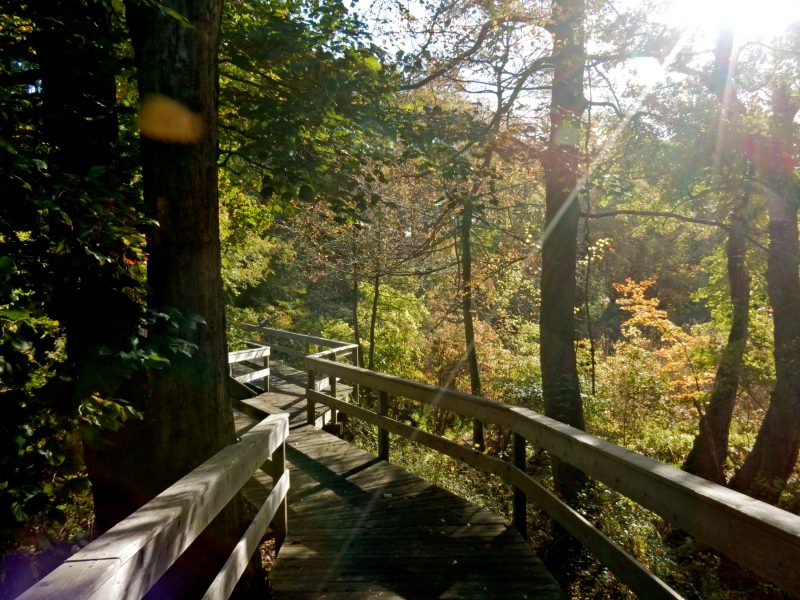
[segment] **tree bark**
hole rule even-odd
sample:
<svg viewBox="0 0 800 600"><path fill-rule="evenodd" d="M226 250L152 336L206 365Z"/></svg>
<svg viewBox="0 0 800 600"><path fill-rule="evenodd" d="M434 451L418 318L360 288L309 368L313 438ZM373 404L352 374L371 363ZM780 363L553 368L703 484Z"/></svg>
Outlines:
<svg viewBox="0 0 800 600"><path fill-rule="evenodd" d="M574 311L576 296L576 268L579 207L576 200L580 161L579 152L581 117L587 103L583 94L583 72L585 64L584 32L585 4L583 0L553 0L553 76L549 143L544 162L546 186L545 232L543 237L540 330L541 334L541 365L545 415L582 429L584 422L576 363ZM557 491L573 504L587 481L582 473L566 463L554 460L554 481Z"/></svg>
<svg viewBox="0 0 800 600"><path fill-rule="evenodd" d="M109 6L99 1L78 2L66 0L51 3L34 11L37 30L34 40L41 73L45 138L52 151L48 161L58 187L53 193L60 208L78 227L67 224L59 231L52 228L49 235L66 243L68 251L55 253L47 258L54 274L53 304L49 309L64 327L71 384L68 403L71 411L100 387L113 388L112 377L98 375L101 348L116 349L126 347L137 323L139 312L137 304L124 289L131 284L121 268L112 261L99 261L85 250L93 246L103 254L112 250L108 241L94 243L81 237L88 228L114 226L106 221L97 209L114 201L124 176L117 162L118 127L115 76L119 66L113 54L112 15Z"/></svg>
<svg viewBox="0 0 800 600"><path fill-rule="evenodd" d="M768 154L762 161L769 220L769 243L766 275L768 296L773 310L774 332L774 354L776 379L769 406L752 451L730 483L733 488L765 501L773 503L777 502L796 464L800 447L800 271L800 249L798 243L798 187L794 178L793 135L795 128L794 120L800 106L792 102L787 90L777 89L773 93Z"/></svg>
<svg viewBox="0 0 800 600"><path fill-rule="evenodd" d="M190 356L180 352L170 354L170 368L152 373L149 391L141 407L145 418L114 437L115 446L94 457L114 478L95 486L95 498L112 509L97 517L114 521L123 512L152 497L224 447L235 441L231 402L227 390L227 359L219 236L217 172L217 58L222 0L171 0L163 4L187 19L185 24L155 6L133 1L126 4L126 14L136 56L141 113L144 197L149 216L158 222L148 241L149 304L155 311L179 315L172 330L150 333L180 338L193 346ZM223 562L242 530L244 504L235 501L228 506L150 594L172 597L199 596ZM145 117L149 101L153 113Z"/></svg>
<svg viewBox="0 0 800 600"><path fill-rule="evenodd" d="M358 230L354 229L353 235L352 252L353 267L352 268L352 292L353 296L351 308L354 334L354 342L357 346L357 350L358 354L357 358L359 367L363 365L363 355L361 341L361 335L358 315L360 298L359 297L359 271L357 262L357 240Z"/></svg>

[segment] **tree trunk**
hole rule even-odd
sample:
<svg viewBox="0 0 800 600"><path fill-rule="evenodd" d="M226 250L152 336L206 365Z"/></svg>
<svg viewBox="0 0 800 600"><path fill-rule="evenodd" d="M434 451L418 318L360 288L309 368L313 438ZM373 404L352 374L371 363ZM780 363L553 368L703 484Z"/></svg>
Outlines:
<svg viewBox="0 0 800 600"><path fill-rule="evenodd" d="M767 188L765 192L769 218L769 236L768 261L766 274L768 295L773 312L774 330L774 354L776 379L769 407L751 452L730 483L733 488L768 502L777 502L796 464L800 447L800 272L800 250L798 243L798 190L793 171L794 119L800 107L792 102L786 89L778 89L773 92L769 153L762 161Z"/></svg>
<svg viewBox="0 0 800 600"><path fill-rule="evenodd" d="M475 341L473 317L473 289L471 243L471 233L473 214L473 200L471 196L467 196L464 200L461 218L461 241L461 294L467 362L470 376L471 394L481 396L481 387L480 374ZM483 452L485 448L484 431L483 423L478 420L473 420L473 445Z"/></svg>
<svg viewBox="0 0 800 600"><path fill-rule="evenodd" d="M739 374L748 336L749 319L750 283L746 265L746 213L749 202L749 193L746 193L733 209L732 227L726 246L727 270L732 305L731 322L728 340L721 356L705 415L701 417L699 431L692 448L683 465L684 470L720 484L725 484L724 465L728 452L729 431L738 388Z"/></svg>
<svg viewBox="0 0 800 600"><path fill-rule="evenodd" d="M714 383L705 414L701 415L699 431L683 466L684 470L721 484L725 484L724 465L728 452L729 430L738 389L739 373L749 333L749 315L750 283L746 265L746 247L747 215L750 193L748 188L734 204L731 213L731 228L726 246L726 258L732 310L729 337L720 359ZM734 36L732 30L723 29L717 40L713 70L706 84L717 97L721 107L715 169L723 169L736 160L735 149L741 147L741 118L745 111L732 85L735 80L736 62L734 55ZM751 186L748 168L747 186Z"/></svg>
<svg viewBox="0 0 800 600"><path fill-rule="evenodd" d="M374 370L375 344L375 334L379 299L380 285L380 275L375 275L373 282L373 298L371 312L369 335L369 345L368 368L370 370Z"/></svg>
<svg viewBox="0 0 800 600"><path fill-rule="evenodd" d="M353 296L351 309L354 334L354 342L357 346L358 357L358 363L356 366L362 366L363 362L363 354L362 350L360 328L358 315L359 307L359 285L358 271L356 266L355 249L355 243L354 241L353 264L354 262L352 277L352 292Z"/></svg>
<svg viewBox="0 0 800 600"><path fill-rule="evenodd" d="M170 355L170 368L152 373L150 392L143 405L144 420L115 438L116 445L100 456L107 473L114 473L113 485L96 489L96 498L112 507L111 520L119 517L119 509L149 499L235 440L231 404L227 389L227 361L218 218L217 155L217 54L222 0L170 0L165 5L186 18L187 24L163 12L160 7L132 1L126 4L126 13L136 56L141 112L144 196L149 215L158 222L148 242L149 304L155 311L178 315L177 329L152 333L181 338L192 345L191 357L177 351ZM240 534L244 505L235 500L213 523L160 583L156 594L172 597L198 595L210 581ZM131 490L137 491L134 498L127 496Z"/></svg>
<svg viewBox="0 0 800 600"><path fill-rule="evenodd" d="M551 125L548 149L544 161L546 185L545 232L543 236L540 331L541 335L541 361L544 407L547 416L582 429L584 425L583 411L578 380L574 342L574 312L576 293L577 234L579 207L576 201L579 167L579 148L582 114L586 105L583 93L583 72L585 63L584 34L585 5L583 0L554 0L553 5L553 63L554 71L550 115ZM554 460L554 481L556 488L565 499L574 503L586 480L581 472L565 463Z"/></svg>

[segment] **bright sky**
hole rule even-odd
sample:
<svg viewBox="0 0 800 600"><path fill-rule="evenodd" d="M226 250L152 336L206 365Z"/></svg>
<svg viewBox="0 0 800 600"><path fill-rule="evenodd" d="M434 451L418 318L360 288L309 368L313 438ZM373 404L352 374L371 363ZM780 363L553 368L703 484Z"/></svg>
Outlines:
<svg viewBox="0 0 800 600"><path fill-rule="evenodd" d="M768 38L780 33L789 23L800 20L800 1L794 0L671 0L663 14L663 19L668 24L695 30L700 38L704 38L713 42L720 28L729 27L734 29L737 36L743 39Z"/></svg>

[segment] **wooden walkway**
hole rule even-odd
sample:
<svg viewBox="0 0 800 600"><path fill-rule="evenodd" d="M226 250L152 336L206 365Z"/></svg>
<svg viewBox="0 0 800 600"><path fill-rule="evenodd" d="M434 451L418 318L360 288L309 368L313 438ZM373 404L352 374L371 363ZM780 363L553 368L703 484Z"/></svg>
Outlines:
<svg viewBox="0 0 800 600"><path fill-rule="evenodd" d="M432 598L505 599L562 598L561 590L520 535L505 520L333 436L306 425L305 375L273 362L270 391L247 401L249 415L236 412L237 429L243 431L256 422L257 413L289 412L291 429L287 449L291 481L289 496L289 536L281 549L270 576L276 600L305 598L346 599ZM272 487L265 475L244 488L245 494L257 503ZM318 424L324 419L323 406L318 412Z"/></svg>

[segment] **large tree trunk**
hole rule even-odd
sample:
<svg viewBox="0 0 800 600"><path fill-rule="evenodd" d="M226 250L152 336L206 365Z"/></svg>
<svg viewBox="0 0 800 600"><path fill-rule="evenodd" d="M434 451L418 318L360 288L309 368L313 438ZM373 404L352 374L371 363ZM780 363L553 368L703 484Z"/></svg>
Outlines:
<svg viewBox="0 0 800 600"><path fill-rule="evenodd" d="M155 6L130 1L126 13L135 51L141 102L142 154L145 202L150 216L158 222L148 242L149 304L155 311L178 315L177 328L150 333L181 338L193 346L190 355L174 351L168 369L152 373L149 391L141 407L145 418L114 438L115 445L94 459L104 474L112 473L114 478L98 482L94 489L101 511L99 518L114 520L168 486L234 440L232 408L227 388L227 361L218 218L217 161L217 54L222 0L171 0L164 4L187 19L185 24ZM171 597L195 596L206 587L241 532L243 504L235 501L218 517L160 584L157 593Z"/></svg>
<svg viewBox="0 0 800 600"><path fill-rule="evenodd" d="M767 184L766 195L769 218L769 239L768 264L766 274L768 293L773 312L774 330L774 354L776 379L769 407L751 452L730 483L733 488L768 502L777 502L796 464L800 447L800 272L800 250L798 242L798 189L793 170L794 119L798 111L798 105L792 102L786 89L778 89L773 92L769 153L763 160L763 174Z"/></svg>
<svg viewBox="0 0 800 600"><path fill-rule="evenodd" d="M546 197L545 232L543 238L540 330L541 336L541 364L545 415L579 428L584 428L583 410L579 388L574 341L574 311L576 295L576 265L579 207L576 198L579 175L579 148L582 114L586 105L583 93L583 72L585 63L584 34L585 0L554 0L553 5L553 63L554 71L550 112L551 126L549 144L545 160ZM568 464L554 460L554 480L556 488L568 501L575 502L586 477Z"/></svg>
<svg viewBox="0 0 800 600"><path fill-rule="evenodd" d="M746 254L746 213L748 206L749 193L746 193L733 210L732 226L726 246L727 269L732 307L730 331L726 345L721 355L712 390L705 414L701 417L699 431L692 448L683 465L684 470L720 484L725 484L724 465L728 452L729 431L738 389L739 375L748 336L750 291L749 276L745 262Z"/></svg>
<svg viewBox="0 0 800 600"><path fill-rule="evenodd" d="M186 128L171 139L170 133L154 131L142 139L144 194L150 216L158 222L149 243L148 277L151 307L160 311L179 311L184 319L178 336L197 346L191 356L178 354L172 358L171 369L156 374L147 413L154 422L154 455L169 456L168 464L159 465L153 486L161 489L235 439L231 407L227 392L227 370L224 304L222 290L218 214L217 168L217 53L221 0L192 1L174 0L168 4L192 23L189 28L155 8L144 8L138 3L130 3L127 13L139 68L139 94L145 107L159 96L178 102L187 112ZM149 109L167 113L169 106L156 104Z"/></svg>
<svg viewBox="0 0 800 600"><path fill-rule="evenodd" d="M461 287L462 311L466 349L466 355L470 378L471 394L481 396L481 382L475 340L473 317L473 285L472 272L471 233L473 214L473 201L470 196L464 199L461 221L460 241L461 245ZM473 424L473 445L482 451L485 447L483 422L474 419Z"/></svg>

